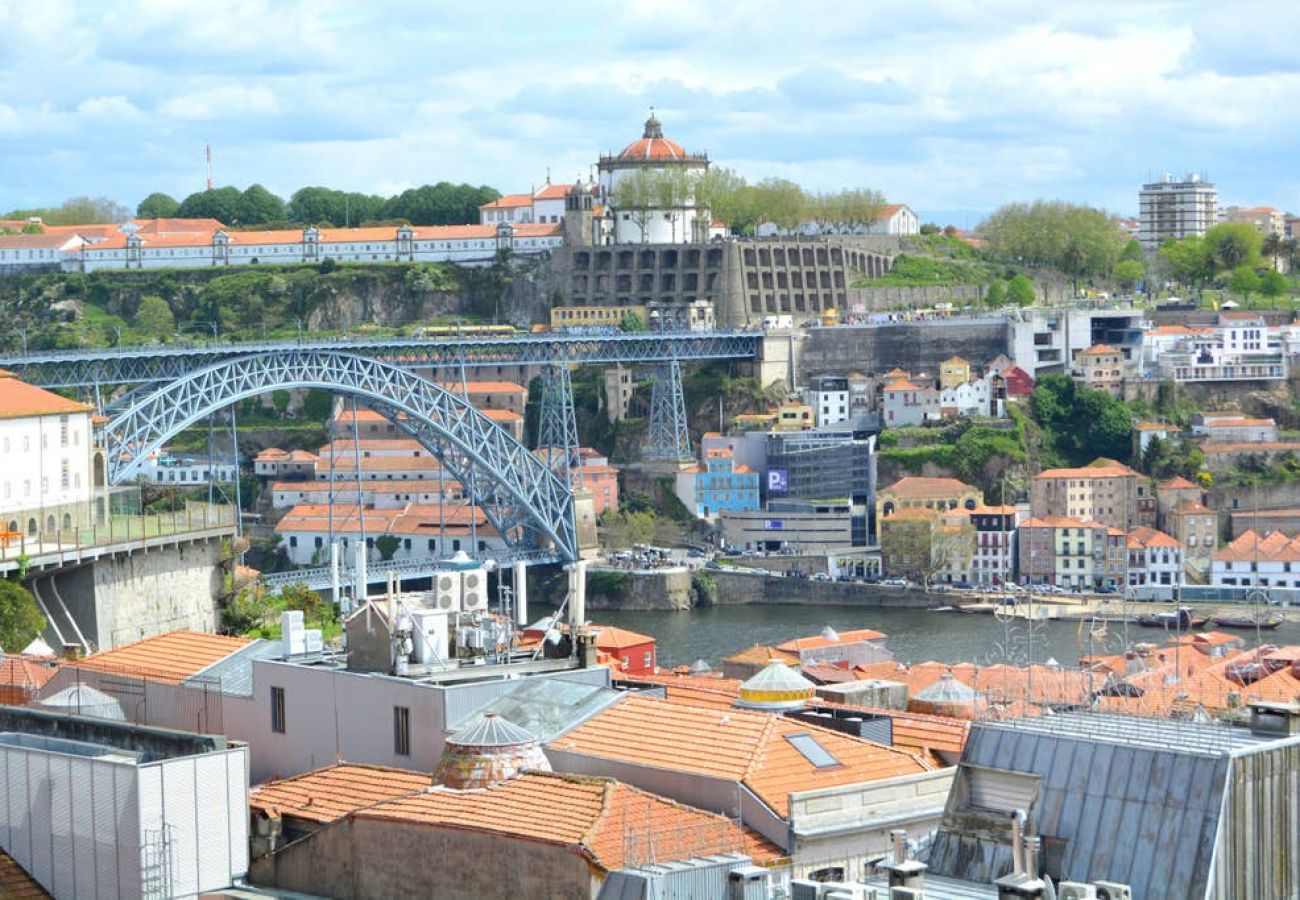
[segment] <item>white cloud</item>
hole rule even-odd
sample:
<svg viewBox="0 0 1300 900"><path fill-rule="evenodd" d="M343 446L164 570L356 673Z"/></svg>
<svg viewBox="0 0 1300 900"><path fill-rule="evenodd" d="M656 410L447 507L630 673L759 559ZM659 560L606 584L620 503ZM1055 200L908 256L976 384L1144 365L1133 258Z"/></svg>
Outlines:
<svg viewBox="0 0 1300 900"><path fill-rule="evenodd" d="M266 87L223 86L203 89L171 98L160 105L159 111L163 116L192 121L205 121L250 115L259 116L275 115L281 110L273 91Z"/></svg>

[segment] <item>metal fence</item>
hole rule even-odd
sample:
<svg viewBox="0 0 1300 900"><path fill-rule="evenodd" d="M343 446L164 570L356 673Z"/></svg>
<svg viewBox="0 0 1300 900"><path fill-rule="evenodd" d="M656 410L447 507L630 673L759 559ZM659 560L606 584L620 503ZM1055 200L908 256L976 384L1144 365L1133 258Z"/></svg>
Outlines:
<svg viewBox="0 0 1300 900"><path fill-rule="evenodd" d="M219 679L193 675L179 682L145 670L117 667L109 672L74 664L64 666L41 688L32 705L44 706L57 694L59 711L77 715L103 716L114 712L105 708L102 698L82 689L90 688L115 700L125 720L134 724L169 728L205 734L224 734L223 705L224 696Z"/></svg>
<svg viewBox="0 0 1300 900"><path fill-rule="evenodd" d="M621 808L623 843L623 867L638 868L659 863L709 856L746 852L742 832L736 822L726 819L665 827L657 820L658 808L664 801L646 795L639 804L630 799Z"/></svg>

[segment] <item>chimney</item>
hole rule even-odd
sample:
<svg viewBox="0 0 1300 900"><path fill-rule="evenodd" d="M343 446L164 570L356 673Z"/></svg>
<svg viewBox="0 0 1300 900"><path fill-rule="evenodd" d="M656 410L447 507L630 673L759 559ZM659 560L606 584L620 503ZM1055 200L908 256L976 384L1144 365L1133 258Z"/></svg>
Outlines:
<svg viewBox="0 0 1300 900"><path fill-rule="evenodd" d="M998 900L1040 900L1045 896L1046 884L1038 875L1040 838L1036 836L1025 835L1026 813L1022 810L1016 810L1012 815L1011 842L1012 872L994 882L998 892Z"/></svg>
<svg viewBox="0 0 1300 900"><path fill-rule="evenodd" d="M924 885L924 876L927 866L918 860L911 858L907 840L907 832L903 829L893 829L890 834L892 848L891 855L887 860L877 863L876 868L887 875L890 888L904 888L920 892Z"/></svg>

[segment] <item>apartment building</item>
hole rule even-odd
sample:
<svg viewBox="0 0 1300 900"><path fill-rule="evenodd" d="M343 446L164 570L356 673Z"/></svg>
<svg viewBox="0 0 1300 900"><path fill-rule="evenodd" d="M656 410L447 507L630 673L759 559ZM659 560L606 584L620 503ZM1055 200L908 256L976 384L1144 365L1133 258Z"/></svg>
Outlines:
<svg viewBox="0 0 1300 900"><path fill-rule="evenodd" d="M1031 486L1031 506L1034 517L1066 517L1093 520L1126 532L1140 525L1154 525L1156 521L1156 503L1147 479L1132 469L1114 460L1099 458L1087 466L1045 470L1034 477Z"/></svg>
<svg viewBox="0 0 1300 900"><path fill-rule="evenodd" d="M1154 252L1167 240L1203 235L1218 220L1218 192L1214 184L1204 180L1198 173L1190 173L1182 181L1175 181L1173 175L1167 174L1159 181L1144 184L1139 193L1139 240L1147 252Z"/></svg>

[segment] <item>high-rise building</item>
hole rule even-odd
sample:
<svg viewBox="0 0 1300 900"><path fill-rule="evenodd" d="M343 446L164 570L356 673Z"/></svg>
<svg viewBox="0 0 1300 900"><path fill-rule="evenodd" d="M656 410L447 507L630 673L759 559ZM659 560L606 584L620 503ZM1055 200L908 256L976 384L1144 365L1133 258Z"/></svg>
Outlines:
<svg viewBox="0 0 1300 900"><path fill-rule="evenodd" d="M1212 183L1202 180L1200 174L1190 173L1181 181L1176 181L1168 174L1160 181L1144 184L1139 194L1139 241L1147 251L1157 250L1168 238L1179 239L1195 235L1202 235L1217 222L1218 192Z"/></svg>

